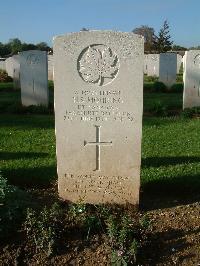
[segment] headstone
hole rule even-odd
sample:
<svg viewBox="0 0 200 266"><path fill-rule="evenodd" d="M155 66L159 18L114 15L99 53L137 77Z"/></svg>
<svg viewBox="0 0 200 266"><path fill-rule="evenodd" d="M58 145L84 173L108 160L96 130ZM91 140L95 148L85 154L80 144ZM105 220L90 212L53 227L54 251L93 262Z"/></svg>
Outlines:
<svg viewBox="0 0 200 266"><path fill-rule="evenodd" d="M10 57L5 60L6 70L8 74L8 76L12 77L13 79L13 57Z"/></svg>
<svg viewBox="0 0 200 266"><path fill-rule="evenodd" d="M12 57L13 61L13 85L14 89L20 88L20 57L19 55L15 55Z"/></svg>
<svg viewBox="0 0 200 266"><path fill-rule="evenodd" d="M6 70L5 59L6 58L0 58L0 69L2 70Z"/></svg>
<svg viewBox="0 0 200 266"><path fill-rule="evenodd" d="M167 87L171 87L172 85L176 83L177 65L177 57L176 53L161 53L160 56L159 77L159 81L164 83Z"/></svg>
<svg viewBox="0 0 200 266"><path fill-rule="evenodd" d="M182 56L179 54L177 54L177 74L179 74L181 65L182 63Z"/></svg>
<svg viewBox="0 0 200 266"><path fill-rule="evenodd" d="M158 54L148 54L147 65L147 75L149 76L153 76L158 77L159 75L159 59L160 55Z"/></svg>
<svg viewBox="0 0 200 266"><path fill-rule="evenodd" d="M47 53L44 51L31 50L29 51L21 52L20 55L20 75L21 91L21 95L22 105L26 106L35 105L41 105L48 106L49 97L48 88L48 81L47 58Z"/></svg>
<svg viewBox="0 0 200 266"><path fill-rule="evenodd" d="M55 108L57 155L57 160L59 195L65 200L76 202L81 201L94 204L103 203L116 203L120 204L129 203L137 205L139 200L141 149L142 121L143 97L143 37L132 33L127 33L107 31L88 31L59 36L54 39L54 66Z"/></svg>
<svg viewBox="0 0 200 266"><path fill-rule="evenodd" d="M48 55L48 80L53 80L53 55Z"/></svg>
<svg viewBox="0 0 200 266"><path fill-rule="evenodd" d="M143 66L144 66L143 70L144 74L147 74L148 58L148 54L144 54L144 62Z"/></svg>
<svg viewBox="0 0 200 266"><path fill-rule="evenodd" d="M188 108L196 107L200 106L200 50L189 50L191 51L187 51L184 57L184 84L183 103L183 109Z"/></svg>

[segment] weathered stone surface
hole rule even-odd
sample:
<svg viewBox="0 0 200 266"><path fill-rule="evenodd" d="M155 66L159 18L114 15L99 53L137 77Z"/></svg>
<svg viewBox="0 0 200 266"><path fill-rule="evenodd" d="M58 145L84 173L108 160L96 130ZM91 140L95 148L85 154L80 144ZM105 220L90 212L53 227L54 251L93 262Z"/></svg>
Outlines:
<svg viewBox="0 0 200 266"><path fill-rule="evenodd" d="M183 104L183 109L188 108L200 106L200 50L190 50L192 51L187 51L184 57L184 73L183 77L184 83Z"/></svg>
<svg viewBox="0 0 200 266"><path fill-rule="evenodd" d="M161 53L160 55L160 59L159 76L159 81L163 82L167 87L171 87L176 81L177 67L177 57L176 53Z"/></svg>
<svg viewBox="0 0 200 266"><path fill-rule="evenodd" d="M59 194L63 199L75 202L83 201L90 203L117 203L122 204L127 202L138 205L139 198L141 151L142 120L143 98L143 37L130 33L126 33L106 31L90 31L70 34L63 36L59 36L54 39L54 74L55 96L56 137L57 149L57 161Z"/></svg>
<svg viewBox="0 0 200 266"><path fill-rule="evenodd" d="M180 68L182 63L182 59L183 59L181 55L179 54L177 54L177 74L180 72Z"/></svg>
<svg viewBox="0 0 200 266"><path fill-rule="evenodd" d="M153 76L158 77L159 75L159 59L160 55L158 54L148 54L147 63L147 75L149 76Z"/></svg>
<svg viewBox="0 0 200 266"><path fill-rule="evenodd" d="M21 95L22 105L26 106L35 105L41 105L48 106L49 99L48 86L48 81L47 58L47 54L45 51L29 50L31 51L27 51L20 53L20 75L21 91Z"/></svg>
<svg viewBox="0 0 200 266"><path fill-rule="evenodd" d="M19 55L15 55L12 57L13 61L13 86L15 89L20 88L20 57Z"/></svg>
<svg viewBox="0 0 200 266"><path fill-rule="evenodd" d="M147 74L148 58L148 54L144 54L144 62L143 67L144 65L143 70L144 74Z"/></svg>
<svg viewBox="0 0 200 266"><path fill-rule="evenodd" d="M53 55L48 55L48 80L53 80Z"/></svg>
<svg viewBox="0 0 200 266"><path fill-rule="evenodd" d="M5 58L4 60L4 58L0 58L0 69L2 70L6 70Z"/></svg>
<svg viewBox="0 0 200 266"><path fill-rule="evenodd" d="M13 78L13 72L14 74L13 69L13 57L10 57L6 59L5 62L6 70L9 76Z"/></svg>

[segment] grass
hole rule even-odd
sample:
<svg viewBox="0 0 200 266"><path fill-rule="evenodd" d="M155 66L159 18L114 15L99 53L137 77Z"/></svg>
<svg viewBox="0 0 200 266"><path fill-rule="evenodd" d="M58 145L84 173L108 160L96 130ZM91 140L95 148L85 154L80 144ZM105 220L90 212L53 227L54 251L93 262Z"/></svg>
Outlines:
<svg viewBox="0 0 200 266"><path fill-rule="evenodd" d="M56 178L55 142L54 125L54 120L53 116L34 115L28 116L30 115L0 115L0 125L1 129L0 134L0 153L1 169L3 172L4 177L8 178L11 183L21 186L32 186L37 184L37 186L47 186L50 184L51 180Z"/></svg>
<svg viewBox="0 0 200 266"><path fill-rule="evenodd" d="M182 94L176 93L177 94L169 93L145 93L144 96L144 111L148 111L152 110L156 103L160 102L163 106L167 107L167 109L182 109Z"/></svg>
<svg viewBox="0 0 200 266"><path fill-rule="evenodd" d="M200 144L199 140L200 124L198 119L163 118L150 118L144 119L143 134L142 159L142 172L141 177L144 193L157 193L161 195L165 194L166 196L173 195L184 197L184 196L188 196L193 192L198 192L200 188Z"/></svg>

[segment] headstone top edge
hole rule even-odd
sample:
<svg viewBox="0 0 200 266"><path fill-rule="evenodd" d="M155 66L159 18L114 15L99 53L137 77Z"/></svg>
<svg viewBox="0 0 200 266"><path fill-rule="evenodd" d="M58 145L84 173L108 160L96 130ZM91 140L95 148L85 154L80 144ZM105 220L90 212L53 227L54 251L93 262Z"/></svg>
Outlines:
<svg viewBox="0 0 200 266"><path fill-rule="evenodd" d="M132 32L113 31L111 30L91 30L89 31L85 31L75 32L67 33L60 35L54 36L53 39L53 43L54 45L57 41L66 39L66 38L82 36L89 35L91 36L95 34L101 34L99 35L107 34L120 35L125 37L126 36L134 36L132 37L140 39L144 41L144 37L142 35L136 34Z"/></svg>

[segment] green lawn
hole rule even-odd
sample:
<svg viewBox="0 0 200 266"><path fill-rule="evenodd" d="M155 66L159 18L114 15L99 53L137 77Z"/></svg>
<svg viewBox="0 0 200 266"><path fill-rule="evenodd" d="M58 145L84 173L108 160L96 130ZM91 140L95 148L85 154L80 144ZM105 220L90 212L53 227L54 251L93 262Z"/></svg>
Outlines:
<svg viewBox="0 0 200 266"><path fill-rule="evenodd" d="M148 111L152 110L157 103L161 103L161 105L166 107L168 109L182 109L182 102L183 97L182 93L144 93L144 111Z"/></svg>

